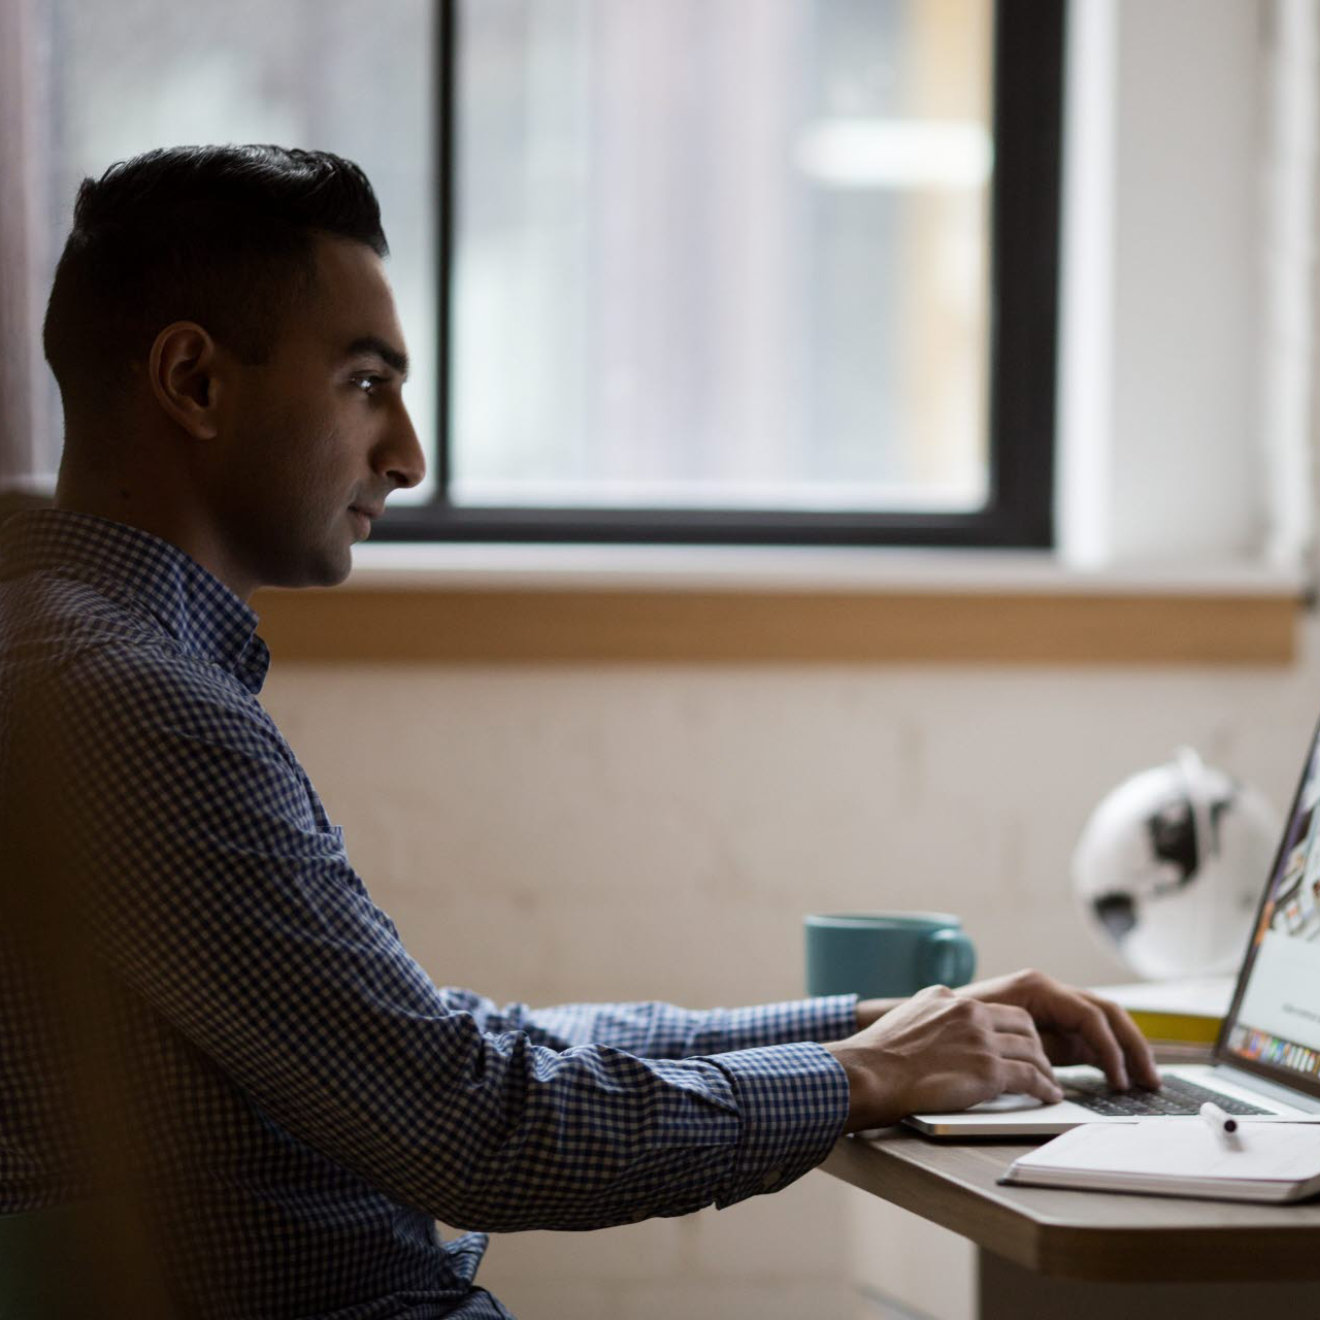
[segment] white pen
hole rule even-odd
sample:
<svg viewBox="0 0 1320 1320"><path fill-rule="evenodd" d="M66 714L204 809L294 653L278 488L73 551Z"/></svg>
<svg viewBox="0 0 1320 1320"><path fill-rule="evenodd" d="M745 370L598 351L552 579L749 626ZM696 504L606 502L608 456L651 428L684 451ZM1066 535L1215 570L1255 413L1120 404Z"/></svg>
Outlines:
<svg viewBox="0 0 1320 1320"><path fill-rule="evenodd" d="M1222 1134L1234 1134L1239 1126L1237 1120L1213 1102L1207 1100L1200 1108L1199 1114L1210 1126L1216 1132Z"/></svg>

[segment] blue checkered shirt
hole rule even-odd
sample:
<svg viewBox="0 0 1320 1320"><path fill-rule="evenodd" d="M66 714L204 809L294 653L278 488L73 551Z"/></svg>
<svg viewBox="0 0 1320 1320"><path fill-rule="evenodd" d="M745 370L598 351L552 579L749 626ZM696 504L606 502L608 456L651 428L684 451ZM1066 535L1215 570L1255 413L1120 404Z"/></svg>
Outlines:
<svg viewBox="0 0 1320 1320"><path fill-rule="evenodd" d="M265 1317L491 1317L509 1314L472 1280L491 1231L587 1229L725 1205L785 1186L821 1161L840 1134L849 1102L845 1073L820 1044L854 1029L852 997L695 1012L655 1003L528 1008L433 984L368 893L302 767L257 699L269 663L252 611L182 551L137 529L64 511L17 514L0 529L0 812L21 846L4 881L24 912L45 911L45 945L0 930L0 1212L24 1211L107 1191L136 1197L181 1314L249 1320ZM69 1110L84 1009L125 1101L108 1174L78 1124L52 1118ZM56 1001L37 948L70 955L84 998ZM442 1242L435 1219L472 1231ZM51 1002L84 1005L60 1016Z"/></svg>

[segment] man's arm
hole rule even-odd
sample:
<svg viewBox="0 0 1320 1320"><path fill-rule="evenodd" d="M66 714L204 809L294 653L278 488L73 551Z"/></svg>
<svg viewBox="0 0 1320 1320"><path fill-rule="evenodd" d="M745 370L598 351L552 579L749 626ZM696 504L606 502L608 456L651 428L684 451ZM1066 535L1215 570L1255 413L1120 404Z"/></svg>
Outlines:
<svg viewBox="0 0 1320 1320"><path fill-rule="evenodd" d="M727 1203L782 1187L820 1162L840 1132L849 1101L845 1073L819 1044L783 1045L673 1061L647 1060L608 1045L539 1046L525 1030L487 1031L498 1024L446 1001L406 951L348 863L338 831L318 825L300 770L275 730L219 699L208 703L191 686L167 693L153 676L149 707L164 718L133 718L133 693L120 684L118 705L75 697L61 722L70 740L60 763L87 767L64 798L79 844L81 895L98 954L121 980L285 1130L391 1195L457 1226L487 1229L589 1228Z"/></svg>
<svg viewBox="0 0 1320 1320"><path fill-rule="evenodd" d="M445 990L492 1030L524 1029L538 1043L557 1049L588 1043L606 1044L647 1058L683 1058L799 1041L838 1042L867 1029L906 999L858 999L853 994L730 1009L688 1010L662 1003L580 1004L533 1010L517 1004L500 1009L470 992ZM1157 1088L1159 1081L1150 1048L1133 1021L1120 1007L1091 993L1069 987L1037 972L1025 971L962 987L957 994L983 1002L1026 1008L1048 1059L1055 1064L1088 1062L1102 1069L1118 1089L1132 1084Z"/></svg>
<svg viewBox="0 0 1320 1320"><path fill-rule="evenodd" d="M660 1002L608 1004L583 1003L533 1009L517 1003L500 1007L470 991L445 988L441 993L449 1005L472 1013L485 1030L497 1033L513 1030L526 1032L533 1042L557 1050L585 1044L605 1045L650 1059L681 1059L789 1043L834 1041L850 1035L857 1029L857 1000L853 994L740 1007L691 1010Z"/></svg>

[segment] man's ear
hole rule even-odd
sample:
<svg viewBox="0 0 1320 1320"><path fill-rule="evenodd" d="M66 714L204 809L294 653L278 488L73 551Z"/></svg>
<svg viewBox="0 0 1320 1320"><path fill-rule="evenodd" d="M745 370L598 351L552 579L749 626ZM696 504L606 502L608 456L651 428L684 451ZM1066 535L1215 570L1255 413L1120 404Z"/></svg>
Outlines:
<svg viewBox="0 0 1320 1320"><path fill-rule="evenodd" d="M214 341L205 329L193 322L182 321L171 324L160 331L152 346L147 366L148 382L157 403L169 417L195 439L210 440L218 434L217 410L219 385L216 375L219 351Z"/></svg>

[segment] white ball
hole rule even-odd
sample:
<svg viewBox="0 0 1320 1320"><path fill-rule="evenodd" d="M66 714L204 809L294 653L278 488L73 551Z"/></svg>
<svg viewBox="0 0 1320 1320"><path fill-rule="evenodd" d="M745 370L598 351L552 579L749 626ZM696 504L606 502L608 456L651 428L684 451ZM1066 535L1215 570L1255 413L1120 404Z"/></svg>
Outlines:
<svg viewBox="0 0 1320 1320"><path fill-rule="evenodd" d="M1251 922L1278 846L1281 825L1271 805L1257 791L1241 785L1221 770L1206 766L1195 752L1182 748L1172 762L1140 772L1118 786L1100 802L1084 828L1073 857L1073 887L1090 929L1140 977L1152 979L1213 975L1234 970L1245 951Z"/></svg>

